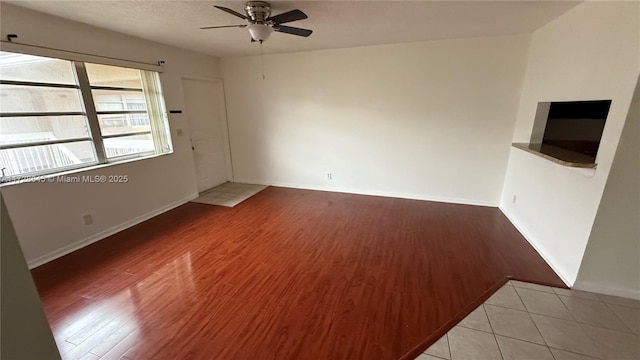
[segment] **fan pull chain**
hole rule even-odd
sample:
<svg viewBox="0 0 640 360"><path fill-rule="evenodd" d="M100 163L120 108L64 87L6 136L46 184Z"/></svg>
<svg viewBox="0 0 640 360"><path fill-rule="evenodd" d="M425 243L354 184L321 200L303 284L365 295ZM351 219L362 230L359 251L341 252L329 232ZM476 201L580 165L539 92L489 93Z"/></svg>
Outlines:
<svg viewBox="0 0 640 360"><path fill-rule="evenodd" d="M260 41L260 55L261 59L262 75L262 79L265 80L264 62L263 47L263 41Z"/></svg>

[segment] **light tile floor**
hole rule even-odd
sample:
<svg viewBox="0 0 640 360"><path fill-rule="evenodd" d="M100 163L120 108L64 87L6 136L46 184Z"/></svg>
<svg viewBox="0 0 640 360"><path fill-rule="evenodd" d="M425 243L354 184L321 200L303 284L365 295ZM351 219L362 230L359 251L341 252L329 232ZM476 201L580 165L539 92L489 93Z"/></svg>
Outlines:
<svg viewBox="0 0 640 360"><path fill-rule="evenodd" d="M444 359L459 360L469 359L480 360L502 359L561 360L580 360L609 359L613 360L640 359L640 301L574 290L555 288L516 281L510 281L423 353L415 360L440 360Z"/></svg>
<svg viewBox="0 0 640 360"><path fill-rule="evenodd" d="M263 185L245 184L241 183L227 182L204 192L196 199L191 202L193 202L230 207L234 207L235 206L266 188L267 186Z"/></svg>

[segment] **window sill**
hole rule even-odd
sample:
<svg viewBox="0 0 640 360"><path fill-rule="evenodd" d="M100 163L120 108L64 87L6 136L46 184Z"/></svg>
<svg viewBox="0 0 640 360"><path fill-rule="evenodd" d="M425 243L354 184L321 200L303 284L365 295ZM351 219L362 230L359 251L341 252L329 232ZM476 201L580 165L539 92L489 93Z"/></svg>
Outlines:
<svg viewBox="0 0 640 360"><path fill-rule="evenodd" d="M67 182L65 181L58 181L62 176L64 178L77 176L83 173L133 162L150 159L173 154L173 151L161 154L154 154L145 156L128 158L102 164L93 164L59 172L37 175L39 174L27 175L17 175L16 178L20 178L19 180L4 182L0 183L0 188L7 186L9 186L30 183L41 183L45 182L49 183L60 182ZM94 182L101 182L99 181L91 181Z"/></svg>
<svg viewBox="0 0 640 360"><path fill-rule="evenodd" d="M597 167L597 165L592 157L579 153L548 145L529 143L512 143L512 146L556 163L567 167L586 168L590 168L592 169Z"/></svg>

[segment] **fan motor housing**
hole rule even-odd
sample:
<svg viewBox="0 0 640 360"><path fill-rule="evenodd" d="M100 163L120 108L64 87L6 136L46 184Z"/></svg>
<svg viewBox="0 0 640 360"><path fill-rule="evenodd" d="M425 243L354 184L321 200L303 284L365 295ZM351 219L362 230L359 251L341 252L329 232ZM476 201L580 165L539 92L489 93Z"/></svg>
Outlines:
<svg viewBox="0 0 640 360"><path fill-rule="evenodd" d="M266 2L260 1L248 1L245 6L245 11L248 17L253 21L257 23L264 23L269 17L271 13L270 4Z"/></svg>

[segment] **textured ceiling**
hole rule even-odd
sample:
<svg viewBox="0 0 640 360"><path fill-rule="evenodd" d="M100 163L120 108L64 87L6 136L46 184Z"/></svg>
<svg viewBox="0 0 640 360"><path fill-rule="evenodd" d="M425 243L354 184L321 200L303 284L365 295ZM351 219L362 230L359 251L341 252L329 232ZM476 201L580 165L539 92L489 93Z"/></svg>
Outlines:
<svg viewBox="0 0 640 360"><path fill-rule="evenodd" d="M276 32L264 44L264 53L278 53L443 39L527 33L540 27L579 3L567 1L272 1L272 15L298 8L308 15L309 19L286 24L311 29L315 31L308 39ZM234 28L199 30L203 26L242 24L243 20L216 9L212 5L224 6L243 12L244 1L93 1L5 1L20 6L131 35L199 52L221 57L259 54L259 45L249 42L250 38L247 29Z"/></svg>

